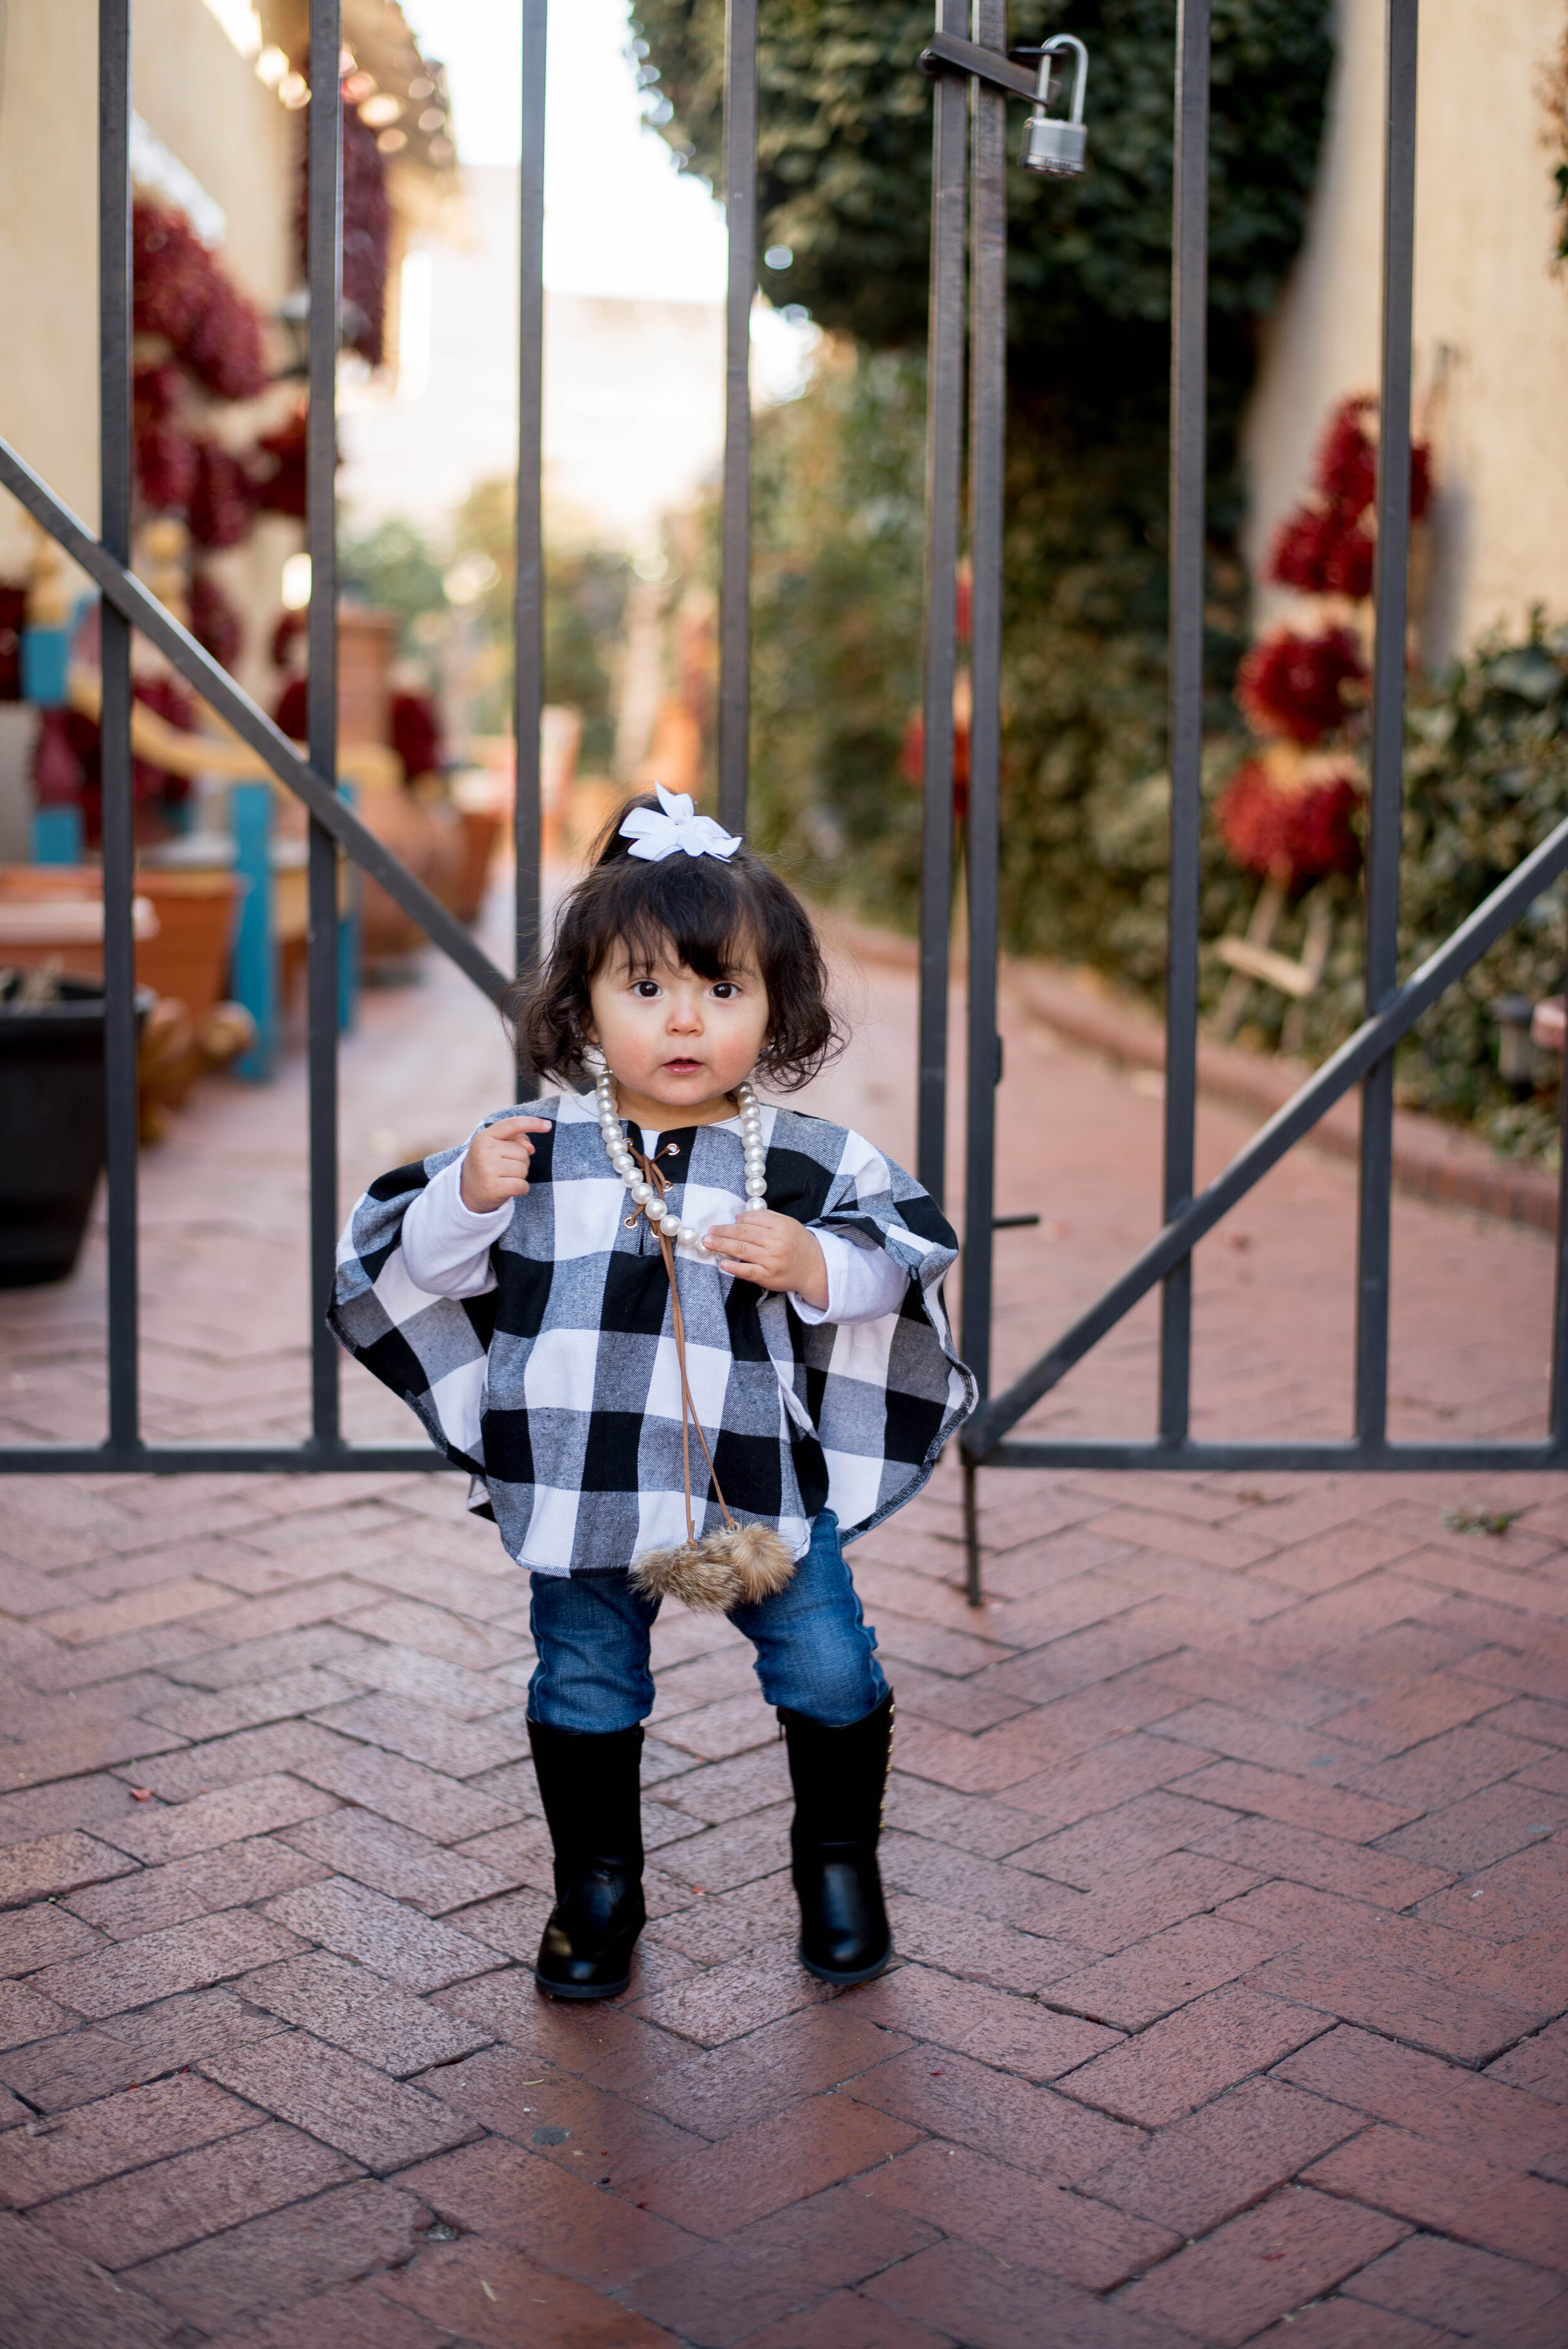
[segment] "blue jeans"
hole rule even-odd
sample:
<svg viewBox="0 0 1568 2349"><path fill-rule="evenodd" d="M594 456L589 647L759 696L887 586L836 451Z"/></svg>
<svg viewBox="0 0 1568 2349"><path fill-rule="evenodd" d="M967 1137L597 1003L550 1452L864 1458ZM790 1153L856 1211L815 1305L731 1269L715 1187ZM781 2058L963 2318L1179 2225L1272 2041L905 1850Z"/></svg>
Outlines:
<svg viewBox="0 0 1568 2349"><path fill-rule="evenodd" d="M826 1725L844 1726L862 1718L878 1705L888 1688L839 1541L837 1517L826 1510L814 1520L810 1547L786 1588L760 1603L734 1609L728 1618L755 1646L757 1671L766 1702L795 1711ZM644 1720L655 1702L655 1684L649 1667L651 1631L660 1603L639 1596L623 1572L569 1577L531 1576L531 1626L539 1659L529 1686L528 1713L542 1724L574 1732L607 1733L624 1730Z"/></svg>

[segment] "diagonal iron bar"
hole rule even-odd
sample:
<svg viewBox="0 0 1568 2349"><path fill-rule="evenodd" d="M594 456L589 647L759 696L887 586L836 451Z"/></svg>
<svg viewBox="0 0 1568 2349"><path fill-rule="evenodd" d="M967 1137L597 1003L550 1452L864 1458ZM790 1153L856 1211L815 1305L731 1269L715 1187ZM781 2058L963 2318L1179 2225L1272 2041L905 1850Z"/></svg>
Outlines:
<svg viewBox="0 0 1568 2349"><path fill-rule="evenodd" d="M1281 1158L1304 1137L1334 1103L1383 1058L1451 985L1517 920L1530 903L1568 868L1568 823L1566 818L1412 975L1377 1016L1368 1019L1262 1128L1223 1172L1162 1230L1127 1270L1059 1340L1009 1387L980 1408L963 1433L962 1447L965 1459L982 1461L1015 1424L1157 1284L1161 1281Z"/></svg>
<svg viewBox="0 0 1568 2349"><path fill-rule="evenodd" d="M118 611L153 642L198 694L226 721L277 779L297 796L357 865L374 879L466 976L492 1000L498 1000L511 983L457 920L359 820L329 782L313 771L275 725L132 574L115 560L95 536L25 462L8 442L0 437L0 481L94 581Z"/></svg>

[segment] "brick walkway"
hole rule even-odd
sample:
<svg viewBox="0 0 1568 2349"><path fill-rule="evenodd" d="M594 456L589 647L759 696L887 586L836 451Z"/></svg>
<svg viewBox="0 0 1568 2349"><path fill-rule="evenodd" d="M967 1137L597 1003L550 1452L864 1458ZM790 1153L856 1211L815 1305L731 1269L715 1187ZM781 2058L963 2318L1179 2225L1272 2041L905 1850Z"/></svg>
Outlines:
<svg viewBox="0 0 1568 2349"><path fill-rule="evenodd" d="M779 2349L1177 2349L1275 2339L1295 2349L1563 2349L1568 2301L1568 1479L988 1478L985 1611L961 1599L955 1478L945 1467L926 1497L852 1555L900 1702L885 1859L903 1964L881 1983L830 1996L792 1961L784 1754L729 1628L675 1613L663 1621L645 1776L652 1921L628 1998L586 2011L541 2002L529 1975L549 1870L522 1722L530 1649L521 1585L449 1477L9 1481L0 1495L0 2342L5 2349L652 2349L656 2343ZM299 1425L298 1081L258 1096L213 1087L146 1167L151 1423L172 1433ZM1000 1204L1049 1219L999 1241L998 1362L1013 1368L1148 1235L1160 1102L1140 1081L1065 1049L1013 1012ZM1201 1426L1336 1431L1346 1422L1352 1178L1343 1164L1297 1154L1200 1258ZM1539 1237L1400 1202L1395 1386L1404 1431L1539 1426L1552 1257ZM499 1055L461 991L375 997L345 1061L349 1177L460 1129L492 1096ZM101 1288L94 1259L67 1290L0 1299L8 1438L91 1423ZM881 971L864 982L853 1059L820 1096L907 1150L908 983ZM1148 1425L1152 1321L1142 1314L1048 1401L1036 1423L1106 1430ZM1448 1530L1453 1504L1523 1512L1501 1537ZM1245 1123L1205 1112L1204 1163L1228 1155ZM366 1380L349 1381L356 1433L389 1425ZM284 1261L258 1275L255 1241L272 1233Z"/></svg>

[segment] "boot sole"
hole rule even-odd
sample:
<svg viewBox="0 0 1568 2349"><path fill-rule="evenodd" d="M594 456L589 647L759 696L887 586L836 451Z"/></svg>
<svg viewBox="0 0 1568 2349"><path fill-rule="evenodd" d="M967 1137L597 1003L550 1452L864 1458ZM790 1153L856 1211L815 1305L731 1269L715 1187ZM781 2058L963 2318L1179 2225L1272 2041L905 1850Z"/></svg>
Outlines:
<svg viewBox="0 0 1568 2349"><path fill-rule="evenodd" d="M799 1962L814 1978L831 1986L854 1986L874 1980L886 1971L895 1953L891 1947L873 1965L860 1970L842 1971L827 1968L807 1957L798 1944L797 1954Z"/></svg>
<svg viewBox="0 0 1568 2349"><path fill-rule="evenodd" d="M553 1999L577 2002L603 2000L619 1994L629 1987L630 1972L619 1982L600 1985L573 1985L558 1983L549 1981L536 1970L534 1975L536 1986L542 1994Z"/></svg>

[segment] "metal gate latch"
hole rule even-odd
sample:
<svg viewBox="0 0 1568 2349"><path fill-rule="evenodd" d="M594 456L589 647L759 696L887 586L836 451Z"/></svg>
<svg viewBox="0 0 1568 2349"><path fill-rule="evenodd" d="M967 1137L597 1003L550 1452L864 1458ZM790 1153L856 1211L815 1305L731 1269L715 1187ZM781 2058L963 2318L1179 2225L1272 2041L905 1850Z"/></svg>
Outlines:
<svg viewBox="0 0 1568 2349"><path fill-rule="evenodd" d="M919 57L919 68L931 78L954 69L1033 101L1019 160L1024 168L1043 175L1066 178L1081 175L1086 164L1087 131L1082 119L1088 61L1084 43L1070 34L1058 34L1037 48L1016 48L1006 56L954 35L940 32L934 35ZM1066 118L1049 115L1053 64L1066 52L1074 53L1075 60L1070 110ZM1033 76L1013 58L1037 58L1037 69Z"/></svg>

